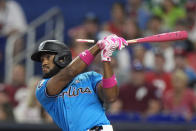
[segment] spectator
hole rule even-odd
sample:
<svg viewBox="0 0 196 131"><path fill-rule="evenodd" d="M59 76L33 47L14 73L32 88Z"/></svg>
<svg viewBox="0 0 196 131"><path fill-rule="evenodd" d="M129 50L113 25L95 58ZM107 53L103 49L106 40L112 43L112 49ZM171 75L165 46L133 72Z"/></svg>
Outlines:
<svg viewBox="0 0 196 131"><path fill-rule="evenodd" d="M134 39L141 37L141 32L137 23L133 19L129 18L125 20L123 25L122 32L122 36L127 39L129 40Z"/></svg>
<svg viewBox="0 0 196 131"><path fill-rule="evenodd" d="M165 58L162 53L163 52L156 52L155 55L154 68L150 71L146 73L146 79L147 83L151 84L157 88L158 92L161 98L168 90L170 90L172 86L171 85L171 74L167 72L165 72L164 68L165 62Z"/></svg>
<svg viewBox="0 0 196 131"><path fill-rule="evenodd" d="M86 14L85 19L83 25L85 30L87 34L87 38L90 39L97 40L97 34L99 30L99 21L95 14L91 13L87 13L87 16Z"/></svg>
<svg viewBox="0 0 196 131"><path fill-rule="evenodd" d="M105 22L104 28L110 32L111 33L113 33L119 36L123 35L122 34L122 26L124 22L125 18L125 9L122 3L119 3L117 2L112 5L111 15L110 22L109 20L106 24Z"/></svg>
<svg viewBox="0 0 196 131"><path fill-rule="evenodd" d="M35 93L34 93L36 88L35 88L38 83L41 79L40 77L32 77L28 83L28 84L27 88L18 89L20 90L18 91L17 92L15 96L17 100L18 98L19 104L15 107L14 111L14 115L17 122L24 123L39 123L43 122L43 118L41 118L41 106L35 97Z"/></svg>
<svg viewBox="0 0 196 131"><path fill-rule="evenodd" d="M195 48L196 44L194 44L194 51L190 52L187 52L187 61L189 66L196 72L196 60L195 62L196 54L196 46Z"/></svg>
<svg viewBox="0 0 196 131"><path fill-rule="evenodd" d="M145 82L145 71L144 67L140 64L138 63L133 66L132 72L132 76L129 83L126 84L121 86L120 89L119 100L116 102L119 104L115 104L111 105L110 110L111 113L122 112L138 112L144 114L142 115L147 115L157 113L159 110L160 112L160 103L159 99L156 94L156 88L153 86Z"/></svg>
<svg viewBox="0 0 196 131"><path fill-rule="evenodd" d="M165 95L163 99L164 107L164 111L170 113L174 114L175 115L179 115L183 116L188 120L190 120L192 116L195 111L196 107L196 97L193 90L189 88L187 88L188 86L188 79L186 75L183 70L177 69L179 70L174 71L172 75L172 84L173 88Z"/></svg>
<svg viewBox="0 0 196 131"><path fill-rule="evenodd" d="M72 54L72 58L73 58L77 57L80 52L85 50L89 48L89 46L86 42L85 44L83 43L74 42L73 44L72 42L71 48Z"/></svg>
<svg viewBox="0 0 196 131"><path fill-rule="evenodd" d="M191 31L189 32L194 31L194 27L196 26L196 20L195 16L196 10L196 1L194 0L188 0L186 3L185 7L186 9L186 19L188 23L188 30Z"/></svg>
<svg viewBox="0 0 196 131"><path fill-rule="evenodd" d="M126 48L117 53L117 59L119 70L120 76L122 77L121 80L122 80L121 83L125 83L129 80L128 76L130 75L126 72L129 72L131 68L131 63L133 52L134 49L131 47L126 47ZM140 33L140 32L139 28L137 24L134 20L130 19L126 19L123 25L122 36L126 39L135 39L141 36Z"/></svg>
<svg viewBox="0 0 196 131"><path fill-rule="evenodd" d="M145 36L149 36L159 34L163 32L164 32L162 25L163 20L162 19L161 17L155 15L151 17L148 23L148 25L145 33L144 34Z"/></svg>
<svg viewBox="0 0 196 131"><path fill-rule="evenodd" d="M166 42L164 43L155 43L151 44L151 48L146 52L145 57L145 64L147 68L153 69L156 65L154 63L155 56L154 54L157 50L161 50L162 51L165 58L164 71L169 72L173 70L174 66L174 54L172 44L174 44L170 42ZM164 29L163 25L163 21L162 17L158 16L159 15L153 15L149 21L148 25L148 29L144 33L145 36L149 36L159 34L164 32L168 32ZM177 42L179 43L182 41Z"/></svg>
<svg viewBox="0 0 196 131"><path fill-rule="evenodd" d="M195 15L196 11L196 1L194 0L189 0L186 5L186 9L187 15L186 19L188 23L189 38L193 43L196 43L196 19Z"/></svg>
<svg viewBox="0 0 196 131"><path fill-rule="evenodd" d="M153 67L157 65L154 65L155 57L154 53L158 50L161 50L165 58L165 62L164 69L166 72L171 72L174 68L175 63L174 62L174 50L172 44L172 42L163 42L165 43L161 42L163 43L158 43L158 46L156 47L151 48L153 49L147 50L146 54L145 52L145 57L144 62L146 67L150 69L155 68Z"/></svg>
<svg viewBox="0 0 196 131"><path fill-rule="evenodd" d="M6 89L5 91L5 86L1 84L0 87L0 121L7 121L11 122L9 121L14 121L13 108L10 102L10 99L8 95Z"/></svg>
<svg viewBox="0 0 196 131"><path fill-rule="evenodd" d="M162 26L163 21L161 17L155 15L153 16L152 16L148 22L148 26L144 33L142 34L145 36L149 36L159 34L164 32L164 30ZM155 60L154 56L155 58L154 53L158 50L159 50L160 43L152 43L154 44L150 44L150 48L148 50L145 55L146 56L144 61L145 65L147 68L152 69L154 68L154 60L155 62L154 58Z"/></svg>
<svg viewBox="0 0 196 131"><path fill-rule="evenodd" d="M175 63L174 62L174 50L172 46L172 42L163 42L165 43L160 43L158 49L159 51L159 49L162 50L164 56L166 61L165 60L164 70L167 72L171 72L174 68Z"/></svg>
<svg viewBox="0 0 196 131"><path fill-rule="evenodd" d="M1 35L8 37L15 35L17 35L21 34L25 32L27 28L27 23L25 17L25 16L22 9L19 4L15 1L11 0L0 0L0 36L3 36ZM15 54L22 50L23 43L22 42L22 38L20 38L16 40L15 45Z"/></svg>
<svg viewBox="0 0 196 131"><path fill-rule="evenodd" d="M19 65L15 65L13 69L12 80L10 83L3 85L5 86L5 90L6 90L9 96L12 106L16 107L15 106L19 103L18 102L15 98L15 95L18 90L18 89L22 88L26 88L25 79L25 70L23 65L17 64Z"/></svg>
<svg viewBox="0 0 196 131"><path fill-rule="evenodd" d="M88 38L87 35L87 33L82 25L81 25L74 27L69 30L68 33L69 36L71 40L70 44L71 43L75 42L75 40L80 38L84 39Z"/></svg>
<svg viewBox="0 0 196 131"><path fill-rule="evenodd" d="M3 35L8 36L14 33L18 33L16 32L22 33L26 31L27 25L25 17L22 9L19 4L15 1L11 0L0 0L0 34Z"/></svg>
<svg viewBox="0 0 196 131"><path fill-rule="evenodd" d="M194 51L194 46L191 40L190 41L188 37L186 40L174 41L174 48L181 48L185 50L185 52L190 52ZM180 31L180 30L184 30L188 31L188 23L187 19L181 19L176 22L175 30Z"/></svg>
<svg viewBox="0 0 196 131"><path fill-rule="evenodd" d="M137 61L135 62L140 62L145 68L149 70L150 69L153 67L149 66L149 63L153 64L153 60L155 59L152 59L152 56L154 56L154 52L151 52L153 51L147 49L144 45L139 45L132 48L133 49L132 52L131 61L133 62Z"/></svg>
<svg viewBox="0 0 196 131"><path fill-rule="evenodd" d="M165 29L170 30L174 29L176 22L178 19L185 18L185 16L186 14L184 9L177 5L179 4L174 0L164 0L163 2L162 0L160 7L156 7L153 9L153 13L156 15L160 16L163 20L163 25Z"/></svg>
<svg viewBox="0 0 196 131"><path fill-rule="evenodd" d="M5 121L10 122L14 121L13 109L11 105L9 104L11 103L4 103L0 105L0 121Z"/></svg>
<svg viewBox="0 0 196 131"><path fill-rule="evenodd" d="M74 27L68 31L68 35L69 35L71 39L71 40L70 44L71 42L72 53L72 57L74 58L80 53L86 49L89 48L90 45L81 43L76 42L76 39L91 39L95 40L97 39L97 35L99 28L98 20L96 16L92 13L88 13L85 17L83 23L80 25L76 27Z"/></svg>
<svg viewBox="0 0 196 131"><path fill-rule="evenodd" d="M147 28L147 24L149 19L150 19L151 14L145 6L146 5L142 3L145 3L141 0L126 0L128 1L127 4L128 2L127 6L127 10L129 18L133 19L133 20L137 21L138 26L139 24L139 29L144 30Z"/></svg>
<svg viewBox="0 0 196 131"><path fill-rule="evenodd" d="M196 73L188 64L186 58L187 54L185 49L184 51L184 49L179 47L180 48L176 48L175 51L175 70L180 69L184 71L187 76L188 80L187 82L189 86L189 87L193 88L196 82Z"/></svg>
<svg viewBox="0 0 196 131"><path fill-rule="evenodd" d="M196 2L193 0L194 1L190 1L192 0L188 1L186 5L187 15L188 26L189 36L190 41L193 43L194 47L193 49L194 49L193 51L188 53L187 58L188 63L194 70L195 72L196 70L196 60L195 62L196 54L196 20L195 16L196 12Z"/></svg>
<svg viewBox="0 0 196 131"><path fill-rule="evenodd" d="M142 64L144 67L145 65L144 61L145 57L146 49L142 46L136 46L134 47L133 48L132 60L133 64L134 62L138 62Z"/></svg>

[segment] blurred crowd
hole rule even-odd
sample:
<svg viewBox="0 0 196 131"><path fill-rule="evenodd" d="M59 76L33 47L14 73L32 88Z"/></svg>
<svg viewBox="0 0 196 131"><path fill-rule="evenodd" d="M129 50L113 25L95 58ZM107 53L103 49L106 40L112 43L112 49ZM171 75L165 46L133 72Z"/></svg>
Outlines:
<svg viewBox="0 0 196 131"><path fill-rule="evenodd" d="M78 43L74 40L78 38L99 40L112 33L116 34L128 40L173 31L185 30L190 34L187 40L176 41L160 43L148 43L133 45L129 46L122 50L114 53L112 58L112 62L118 82L119 89L120 91L118 100L110 105L106 105L107 113L111 115L114 114L119 114L123 112L130 113L138 113L143 117L161 113L170 114L183 117L189 122L196 114L196 14L196 0L127 0L126 3L115 2L112 6L110 16L107 21L101 23L94 12L90 12L85 15L83 22L79 25L70 29L67 33L69 37L69 46L71 47L73 58L77 56L78 54L91 46L91 44ZM37 101L34 94L36 84L41 78L38 76L33 77L30 81L25 82L25 70L23 65L17 63L14 67L11 83L2 83L0 86L0 120L35 123L48 122L52 122L51 118L48 115L41 107ZM100 56L96 56L94 63L90 65L86 71L91 70L102 73L102 65L100 61ZM5 10L1 9L1 2L6 0L0 0L0 34L4 32L4 27L2 23L6 23L2 17ZM27 25L23 23L24 27Z"/></svg>
<svg viewBox="0 0 196 131"><path fill-rule="evenodd" d="M99 23L99 19L92 13L87 14L82 24L69 30L69 35L71 39L71 45L74 56L75 57L82 51L88 48L91 44L81 44L76 42L75 39L79 38L101 40L107 35L113 33L123 37L128 40L167 32L185 30L190 34L188 40L159 43L147 43L129 46L122 50L114 53L112 63L115 69L120 91L118 100L107 107L109 114L119 114L123 112L130 113L138 113L145 117L159 113L163 113L177 115L184 117L188 121L192 119L196 111L196 68L195 64L196 54L195 50L196 48L196 5L195 1L187 0L188 1L172 0L157 1L155 0L148 1L140 0L127 0L127 4L124 4L117 2L112 5L111 14L109 20L103 23ZM95 61L87 70L93 70L102 73L99 57L97 57Z"/></svg>

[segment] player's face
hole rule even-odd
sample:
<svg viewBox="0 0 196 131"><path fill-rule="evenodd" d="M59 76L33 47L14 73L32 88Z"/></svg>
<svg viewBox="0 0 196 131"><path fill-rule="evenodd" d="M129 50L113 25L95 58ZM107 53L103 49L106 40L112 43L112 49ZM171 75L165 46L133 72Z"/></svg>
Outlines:
<svg viewBox="0 0 196 131"><path fill-rule="evenodd" d="M56 74L58 72L57 69L56 65L54 64L53 60L55 56L54 54L44 54L41 56L42 70L43 74L43 78L49 78Z"/></svg>

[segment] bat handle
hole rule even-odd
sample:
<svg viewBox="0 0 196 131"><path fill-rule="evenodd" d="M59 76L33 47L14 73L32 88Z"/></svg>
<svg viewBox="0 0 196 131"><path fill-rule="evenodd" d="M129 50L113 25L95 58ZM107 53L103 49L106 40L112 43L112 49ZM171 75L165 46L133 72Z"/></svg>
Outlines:
<svg viewBox="0 0 196 131"><path fill-rule="evenodd" d="M127 40L128 45L129 44L133 44L139 42L135 39L131 40Z"/></svg>
<svg viewBox="0 0 196 131"><path fill-rule="evenodd" d="M95 40L87 39L76 39L77 42L82 43L95 43Z"/></svg>

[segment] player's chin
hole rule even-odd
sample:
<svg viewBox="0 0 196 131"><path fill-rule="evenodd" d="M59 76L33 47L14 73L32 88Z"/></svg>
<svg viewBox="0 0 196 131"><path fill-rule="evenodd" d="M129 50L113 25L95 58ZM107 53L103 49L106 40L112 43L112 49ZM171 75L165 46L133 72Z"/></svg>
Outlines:
<svg viewBox="0 0 196 131"><path fill-rule="evenodd" d="M50 74L46 73L43 72L43 78L49 78L50 76Z"/></svg>
<svg viewBox="0 0 196 131"><path fill-rule="evenodd" d="M53 73L49 72L43 71L43 78L49 78L53 76Z"/></svg>
<svg viewBox="0 0 196 131"><path fill-rule="evenodd" d="M55 66L54 68L48 71L44 70L46 71L43 70L43 78L50 78L55 75L60 71L60 70L61 69Z"/></svg>

